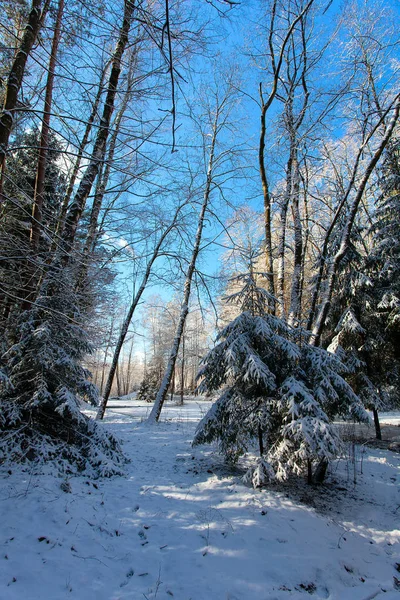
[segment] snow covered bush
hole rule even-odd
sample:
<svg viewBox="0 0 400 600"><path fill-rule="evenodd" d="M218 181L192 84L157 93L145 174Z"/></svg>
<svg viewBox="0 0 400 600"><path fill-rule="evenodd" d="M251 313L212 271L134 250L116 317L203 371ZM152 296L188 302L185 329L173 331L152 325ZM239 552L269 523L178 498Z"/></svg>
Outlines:
<svg viewBox="0 0 400 600"><path fill-rule="evenodd" d="M219 390L221 394L197 427L193 445L217 441L220 450L228 460L235 461L258 441L261 462L251 475L252 482L258 485L261 480L272 478L271 468L278 479L285 479L292 473L299 474L307 472L309 476L313 465L335 458L340 450L340 442L331 422L335 415L351 416L358 420L368 421L368 417L360 400L343 377L347 369L337 357L323 349L309 345L306 333L300 328L292 328L282 320L268 313L268 294L256 285L254 274L241 275L242 289L230 297L228 301L240 303L241 313L219 333L217 345L206 355L199 373L199 391L211 393Z"/></svg>
<svg viewBox="0 0 400 600"><path fill-rule="evenodd" d="M97 389L89 380L90 373L81 365L83 359L92 350L82 325L76 299L66 272L53 270L46 278L38 297L30 309L21 314L17 329L18 339L2 357L3 369L6 376L0 390L0 461L55 460L61 469L66 469L71 472L85 470L94 476L107 475L120 472L124 459L117 440L94 421L81 412L80 406L82 399L95 405L97 401Z"/></svg>

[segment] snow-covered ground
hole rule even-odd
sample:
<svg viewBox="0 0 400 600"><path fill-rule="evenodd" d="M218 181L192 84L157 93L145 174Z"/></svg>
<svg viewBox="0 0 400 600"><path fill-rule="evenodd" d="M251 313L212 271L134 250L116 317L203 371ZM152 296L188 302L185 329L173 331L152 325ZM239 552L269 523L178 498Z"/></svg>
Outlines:
<svg viewBox="0 0 400 600"><path fill-rule="evenodd" d="M334 468L331 485L314 490L281 486L260 492L242 485L239 471L229 471L209 448L190 448L196 424L210 404L193 399L181 407L168 404L157 427L148 427L141 421L150 407L139 403L134 397L112 400L105 422L123 442L124 451L130 458L125 477L93 481L81 476L67 480L15 467L9 473L2 468L0 498L0 600L55 600L68 598L86 600L266 600L313 597L343 600L400 600L400 586L396 589L400 559L400 453L358 447L356 451L356 471L350 461L341 460ZM387 415L392 425L400 422L399 414Z"/></svg>

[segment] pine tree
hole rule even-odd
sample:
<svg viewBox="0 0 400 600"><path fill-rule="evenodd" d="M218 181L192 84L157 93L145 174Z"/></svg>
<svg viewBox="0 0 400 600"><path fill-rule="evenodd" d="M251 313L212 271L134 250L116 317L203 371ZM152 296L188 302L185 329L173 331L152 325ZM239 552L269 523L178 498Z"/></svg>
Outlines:
<svg viewBox="0 0 400 600"><path fill-rule="evenodd" d="M15 140L18 149L10 152L7 159L7 171L8 175L3 184L4 201L0 211L0 254L3 258L0 267L0 279L7 292L0 301L0 331L3 335L3 341L14 336L14 313L19 314L21 304L27 293L27 289L42 273L49 256L49 251L57 214L66 187L66 179L58 163L63 147L53 133L49 138L49 150L46 171L42 224L43 232L35 252L31 253L30 234L30 226L35 184L36 167L38 155L39 135L36 129L17 136Z"/></svg>
<svg viewBox="0 0 400 600"><path fill-rule="evenodd" d="M78 308L71 283L74 279L70 269L56 271L53 267L46 277L38 297L30 309L21 314L17 328L18 340L2 357L3 371L6 377L0 390L0 429L3 434L0 446L0 460L55 460L61 470L74 471L84 470L95 476L119 473L124 459L117 441L92 419L83 414L80 407L81 399L96 405L97 401L97 389L89 380L90 373L80 364L91 350Z"/></svg>
<svg viewBox="0 0 400 600"><path fill-rule="evenodd" d="M393 140L386 153L385 160L381 171L380 184L382 192L378 202L371 231L374 243L373 251L369 257L367 265L373 283L374 309L376 318L384 323L385 335L385 352L390 360L395 360L397 368L397 377L394 383L397 389L397 403L400 395L399 391L400 372L398 350L400 343L400 139Z"/></svg>
<svg viewBox="0 0 400 600"><path fill-rule="evenodd" d="M137 394L137 399L141 401L145 401L149 403L154 402L156 396L161 383L161 377L159 373L155 367L149 367L145 372Z"/></svg>
<svg viewBox="0 0 400 600"><path fill-rule="evenodd" d="M336 414L349 415L358 420L368 420L361 402L343 378L346 369L337 357L320 348L309 345L306 333L302 330L292 328L282 320L268 313L269 294L256 285L255 274L250 263L250 272L237 278L242 281L242 289L228 299L240 305L241 313L220 332L217 344L204 359L199 375L199 392L220 392L220 396L198 426L193 444L217 442L220 450L229 461L236 461L258 440L260 459L258 465L247 474L246 478L258 486L274 476L285 480L291 473L298 474L307 472L311 484L313 465L335 458L340 451L340 441L331 422Z"/></svg>

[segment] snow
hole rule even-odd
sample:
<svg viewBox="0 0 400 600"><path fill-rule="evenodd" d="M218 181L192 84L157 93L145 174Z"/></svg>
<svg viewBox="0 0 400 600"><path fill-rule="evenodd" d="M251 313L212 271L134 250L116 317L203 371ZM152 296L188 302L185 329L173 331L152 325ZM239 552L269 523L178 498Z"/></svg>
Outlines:
<svg viewBox="0 0 400 600"><path fill-rule="evenodd" d="M166 402L159 425L150 427L143 422L152 405L140 403L132 397L111 400L105 423L123 442L124 450L131 460L124 477L92 481L82 476L68 479L54 478L48 465L40 475L30 468L2 466L1 470L0 513L1 524L0 600L59 600L66 598L88 600L279 600L291 598L345 600L400 600L394 577L400 577L394 566L400 561L400 455L390 451L356 447L356 485L352 464L343 459L333 466L331 487L294 489L281 483L258 491L244 486L240 469L229 470L208 447L191 448L195 427L210 406L209 402L190 397L182 407ZM390 413L384 419L400 423L400 414Z"/></svg>

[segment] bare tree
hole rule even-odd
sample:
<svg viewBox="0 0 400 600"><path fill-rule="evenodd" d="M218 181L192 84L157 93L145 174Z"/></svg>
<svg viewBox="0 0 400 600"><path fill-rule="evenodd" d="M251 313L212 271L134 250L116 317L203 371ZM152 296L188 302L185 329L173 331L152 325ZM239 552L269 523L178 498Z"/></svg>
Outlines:
<svg viewBox="0 0 400 600"><path fill-rule="evenodd" d="M209 129L203 133L204 152L208 155L206 178L201 206L198 217L196 234L189 264L186 271L183 292L183 296L180 309L180 314L166 370L152 410L148 418L148 423L154 423L158 421L170 386L189 309L189 304L193 277L196 269L196 264L200 251L206 214L211 200L212 191L217 184L217 178L218 166L229 157L231 152L227 151L217 154L217 141L228 125L230 113L233 107L233 90L229 82L227 89L222 95L217 91L215 95L215 106L208 106Z"/></svg>
<svg viewBox="0 0 400 600"><path fill-rule="evenodd" d="M154 263L159 256L163 245L167 237L176 226L182 207L181 204L176 210L170 225L166 227L160 236L149 259L140 285L132 300L131 304L123 323L114 352L113 357L104 392L96 419L101 420L104 416L110 394L120 355L132 318L142 296L151 275Z"/></svg>
<svg viewBox="0 0 400 600"><path fill-rule="evenodd" d="M58 216L54 240L52 249L55 250L57 245L57 240L60 236L63 229L68 208L71 197L79 172L83 156L86 148L89 142L90 135L97 116L102 94L104 90L104 83L111 60L110 58L104 65L101 70L97 91L96 95L92 104L92 108L88 119L86 123L85 130L81 140L79 144L77 154L74 162L67 189L61 205L60 212Z"/></svg>
<svg viewBox="0 0 400 600"><path fill-rule="evenodd" d="M67 263L69 259L69 254L73 246L76 232L80 218L95 179L98 173L100 166L104 159L106 148L106 143L109 135L111 119L114 109L115 101L121 70L121 63L124 52L128 43L128 37L133 17L135 6L133 0L124 0L124 11L122 23L119 32L119 37L113 55L110 74L108 82L106 99L104 104L102 116L90 160L76 193L72 204L66 217L64 228L62 235L63 243L63 248L62 263Z"/></svg>
<svg viewBox="0 0 400 600"><path fill-rule="evenodd" d="M264 207L266 264L268 283L268 290L271 296L270 311L275 314L275 304L272 299L275 295L272 237L272 204L270 187L268 180L265 157L265 152L267 129L266 125L267 115L277 96L283 68L285 64L285 58L293 47L293 36L299 22L303 22L311 8L314 0L304 3L290 2L290 6L283 5L280 0L273 0L269 10L270 20L267 30L268 40L268 53L272 79L270 93L265 98L262 82L259 86L261 113L260 119L261 123L260 132L258 160L263 193ZM286 24L283 35L276 23L283 8ZM288 168L289 177L291 177L293 159L291 159Z"/></svg>

